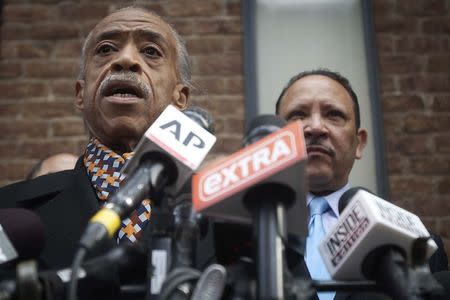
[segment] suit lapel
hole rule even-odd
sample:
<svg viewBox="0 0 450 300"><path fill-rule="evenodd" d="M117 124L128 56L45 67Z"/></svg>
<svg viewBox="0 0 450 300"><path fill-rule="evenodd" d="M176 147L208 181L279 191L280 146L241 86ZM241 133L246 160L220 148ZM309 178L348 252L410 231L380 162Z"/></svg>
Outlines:
<svg viewBox="0 0 450 300"><path fill-rule="evenodd" d="M89 181L84 167L79 160L75 168L71 179L63 190L50 200L46 202L38 208L36 210L45 222L46 228L46 244L42 256L44 263L53 268L58 267L66 267L70 265L79 241L81 233L83 232L90 217L98 210L99 206L98 200Z"/></svg>

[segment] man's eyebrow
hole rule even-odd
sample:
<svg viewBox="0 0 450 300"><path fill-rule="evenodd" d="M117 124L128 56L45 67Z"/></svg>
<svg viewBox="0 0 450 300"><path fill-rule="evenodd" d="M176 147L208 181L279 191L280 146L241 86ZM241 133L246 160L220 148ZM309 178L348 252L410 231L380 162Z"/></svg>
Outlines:
<svg viewBox="0 0 450 300"><path fill-rule="evenodd" d="M101 40L116 39L120 37L120 36L124 34L124 31L120 30L109 30L111 31L106 31L102 32L96 37L95 41L98 42L103 41Z"/></svg>

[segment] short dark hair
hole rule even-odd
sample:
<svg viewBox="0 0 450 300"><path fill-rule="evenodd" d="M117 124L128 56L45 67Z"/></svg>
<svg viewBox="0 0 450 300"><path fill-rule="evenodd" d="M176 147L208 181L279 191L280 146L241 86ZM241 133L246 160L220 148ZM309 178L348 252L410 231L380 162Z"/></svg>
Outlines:
<svg viewBox="0 0 450 300"><path fill-rule="evenodd" d="M304 77L312 75L320 75L325 76L337 82L342 85L351 97L353 101L353 104L355 116L356 129L360 129L360 110L357 96L350 84L349 80L338 72L332 71L328 69L320 68L299 73L291 78L288 83L283 89L276 103L276 114L278 114L282 99L289 88L297 81Z"/></svg>

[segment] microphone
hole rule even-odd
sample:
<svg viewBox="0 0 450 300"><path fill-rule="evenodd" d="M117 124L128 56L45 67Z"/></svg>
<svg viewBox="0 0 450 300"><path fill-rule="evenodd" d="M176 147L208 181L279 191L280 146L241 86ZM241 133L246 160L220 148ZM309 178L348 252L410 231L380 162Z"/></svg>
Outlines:
<svg viewBox="0 0 450 300"><path fill-rule="evenodd" d="M80 241L82 247L89 249L107 237L112 238L120 226L121 219L126 218L147 196L158 202L163 192L176 194L196 170L212 147L216 140L215 136L173 106L169 104L146 132L136 147L134 157L123 167L123 173L127 175L127 180L124 184L116 193L112 195L110 201L98 212L91 219L85 232Z"/></svg>
<svg viewBox="0 0 450 300"><path fill-rule="evenodd" d="M429 269L425 270L424 263L437 248L436 243L432 240L424 225L417 216L378 197L364 189L358 187L351 189L342 195L339 206L342 211L336 225L327 235L319 246L319 251L333 279L345 280L373 279L386 293L396 299L408 299L414 295L419 297L435 290L436 286L432 281L417 280L417 278L429 278ZM344 207L348 201L348 205Z"/></svg>
<svg viewBox="0 0 450 300"><path fill-rule="evenodd" d="M368 254L372 251L383 246L392 246L402 250L411 266L412 261L413 242L418 238L426 238L430 236L424 225L417 216L378 197L363 189L356 187L345 192L340 199L340 203L350 202L342 212L336 225L328 234L319 246L319 250L331 276L335 279L344 280L356 280L366 278L369 271L364 263ZM436 243L430 238L426 245L426 256L428 259L437 248ZM355 269L355 265L360 267Z"/></svg>
<svg viewBox="0 0 450 300"><path fill-rule="evenodd" d="M40 217L30 210L19 208L7 208L5 209L0 209L0 264L5 264L2 266L8 266L13 264L18 261L37 258L40 254L45 244L45 229Z"/></svg>
<svg viewBox="0 0 450 300"><path fill-rule="evenodd" d="M109 299L116 298L121 291L120 287L125 283L135 280L145 278L146 270L146 253L143 247L136 243L117 246L109 251L105 254L85 262L78 271L79 293L80 299ZM41 272L37 274L36 290L41 292L37 295L39 299L64 299L69 282L72 275L71 269L64 269ZM0 283L0 299L17 299L19 295L23 294L23 286L16 280L7 280Z"/></svg>
<svg viewBox="0 0 450 300"><path fill-rule="evenodd" d="M265 185L288 187L294 193L295 201L286 204L292 206L286 211L288 232L301 236L307 236L307 214L304 195L306 190L305 181L305 166L307 157L301 122L297 121L291 123L280 129L285 123L275 116L265 115L254 120L244 140L244 144L253 143L217 162L212 163L194 175L192 182L192 196L193 206L196 211L205 215L228 221L249 224L252 220L252 216L243 200L254 187ZM282 195L276 195L282 200Z"/></svg>

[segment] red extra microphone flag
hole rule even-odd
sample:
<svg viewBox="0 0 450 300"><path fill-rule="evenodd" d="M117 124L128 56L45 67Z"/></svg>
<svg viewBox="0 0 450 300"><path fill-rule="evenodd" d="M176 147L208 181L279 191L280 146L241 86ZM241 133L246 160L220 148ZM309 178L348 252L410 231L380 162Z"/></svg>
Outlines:
<svg viewBox="0 0 450 300"><path fill-rule="evenodd" d="M192 185L192 195L193 207L197 212L222 219L242 223L251 223L251 212L246 209L242 200L248 190L256 185L271 184L275 183L290 187L295 193L295 203L286 210L288 232L305 236L307 231L306 221L307 217L306 202L305 198L306 186L305 166L307 157L305 143L301 121L294 121L273 133L217 162L210 165L193 176ZM273 199L282 201L284 199Z"/></svg>

